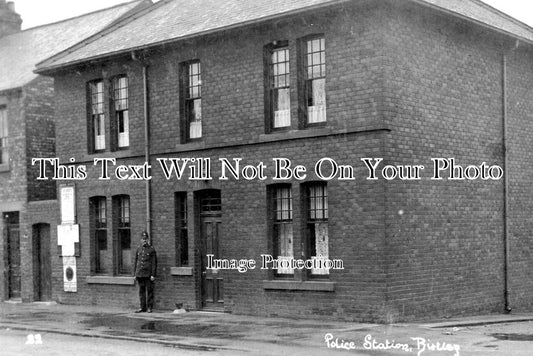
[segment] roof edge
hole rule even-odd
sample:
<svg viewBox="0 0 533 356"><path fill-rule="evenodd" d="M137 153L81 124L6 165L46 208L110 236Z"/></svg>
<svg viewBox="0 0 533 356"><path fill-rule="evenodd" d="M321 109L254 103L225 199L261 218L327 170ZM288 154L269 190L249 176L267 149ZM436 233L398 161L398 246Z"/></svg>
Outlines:
<svg viewBox="0 0 533 356"><path fill-rule="evenodd" d="M152 11L161 6L162 6L172 0L161 0L154 4L151 0L133 0L135 1L139 1L139 5L144 2L150 2L151 5L141 8L135 11L135 7L127 13L126 12L124 17L118 19L100 31L65 49L39 62L35 66L34 73L42 74L39 67L53 68L53 62L59 59L75 50L95 41L95 40L104 36L117 28L121 27L127 23L132 21L145 14ZM50 66L45 65L48 62L52 62ZM64 65L68 67L68 64Z"/></svg>
<svg viewBox="0 0 533 356"><path fill-rule="evenodd" d="M38 63L34 72L40 74L50 74L59 70L62 68L66 68L88 62L101 60L119 55L123 55L133 51L141 50L202 36L246 26L260 23L282 17L289 16L303 12L349 2L354 0L331 0L321 4L317 4L268 16L240 22L229 25L174 38L134 47L85 58L57 65L45 63L55 58L60 58L60 55L65 55L65 51L58 54ZM524 42L533 45L533 41L529 39L459 13L422 0L405 0L452 16L480 26L487 29ZM481 6L483 6L497 15L502 16L527 30L533 32L533 28L505 13L479 0L470 0ZM119 22L113 26L109 27L90 37L91 41L108 33L125 22L125 20ZM157 3L149 7L150 11L156 8L159 3L165 4L171 0L162 0ZM80 46L87 43L87 39L74 46ZM140 14L142 10L134 14Z"/></svg>
<svg viewBox="0 0 533 356"><path fill-rule="evenodd" d="M423 0L407 0L420 5L434 9L471 23L474 23L480 26L491 30L496 32L522 41L529 44L533 44L533 40L529 39L488 24L484 22L461 14L454 11L443 8L437 5L432 4L427 2ZM483 5L495 10L498 11L498 16L504 15L514 20L513 22L517 22L523 26L526 26L533 34L533 28L532 28L518 20L498 10L493 8L489 5L482 2L482 7ZM470 0L478 3L479 5L480 1L476 0Z"/></svg>
<svg viewBox="0 0 533 356"><path fill-rule="evenodd" d="M476 2L478 5L486 8L500 16L502 16L519 26L524 27L524 29L533 32L533 27L514 17L504 12L481 0L470 0Z"/></svg>
<svg viewBox="0 0 533 356"><path fill-rule="evenodd" d="M263 22L304 12L316 9L326 8L335 5L352 2L354 0L329 0L326 2L308 6L293 10L258 18L208 30L195 33L162 41L156 42L141 46L133 47L117 51L91 57L87 57L83 59L58 65L52 65L46 66L46 62L54 58L54 56L38 63L34 72L40 74L54 73L60 69L73 66L92 61L101 60L119 55L123 55L131 52L146 49L193 38L221 32L250 25L259 24ZM113 28L108 28L92 36L91 41L95 37L102 37L104 31L111 31ZM173 0L162 0L150 7L150 9L154 9L157 4L162 3L166 3ZM122 21L115 25L116 26L122 24ZM87 40L81 41L86 42Z"/></svg>

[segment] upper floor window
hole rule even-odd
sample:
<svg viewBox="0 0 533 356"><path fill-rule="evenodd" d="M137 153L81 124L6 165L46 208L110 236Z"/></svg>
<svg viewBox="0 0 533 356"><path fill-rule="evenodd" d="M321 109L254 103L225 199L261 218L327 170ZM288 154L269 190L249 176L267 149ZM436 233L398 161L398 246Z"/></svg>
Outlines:
<svg viewBox="0 0 533 356"><path fill-rule="evenodd" d="M103 80L97 80L88 83L89 99L89 123L91 135L90 142L90 151L99 151L105 149L105 126L104 103L104 95Z"/></svg>
<svg viewBox="0 0 533 356"><path fill-rule="evenodd" d="M289 63L290 59L288 42L284 41L273 45L267 46L268 84L268 112L271 129L290 127L291 123L290 96L290 67Z"/></svg>
<svg viewBox="0 0 533 356"><path fill-rule="evenodd" d="M306 204L307 226L305 246L306 246L306 257L312 259L327 259L329 256L328 217L328 204L327 185L324 183L314 183L306 185ZM325 268L317 268L310 271L310 275L329 275L329 270Z"/></svg>
<svg viewBox="0 0 533 356"><path fill-rule="evenodd" d="M182 107L181 112L183 116L182 122L185 140L197 139L202 137L202 98L201 88L202 84L201 77L201 66L200 61L193 61L182 64L182 81L181 85L182 89Z"/></svg>
<svg viewBox="0 0 533 356"><path fill-rule="evenodd" d="M324 37L316 37L306 40L305 44L304 67L305 85L304 93L305 97L307 124L313 124L326 122L326 71L325 48L325 41Z"/></svg>
<svg viewBox="0 0 533 356"><path fill-rule="evenodd" d="M132 259L131 236L130 211L130 200L128 195L114 197L114 206L116 210L116 215L118 219L117 232L116 256L115 259L117 262L117 270L119 274L132 274Z"/></svg>
<svg viewBox="0 0 533 356"><path fill-rule="evenodd" d="M112 94L112 98L114 114L114 127L116 144L118 148L129 147L129 116L128 78L125 76L118 76L113 78Z"/></svg>
<svg viewBox="0 0 533 356"><path fill-rule="evenodd" d="M0 106L0 164L7 164L9 160L8 149L8 129L7 110L5 106L4 107Z"/></svg>
<svg viewBox="0 0 533 356"><path fill-rule="evenodd" d="M288 260L294 258L293 241L293 222L292 199L292 193L290 185L276 185L271 187L269 192L270 205L272 210L271 215L271 227L272 235L273 257L279 260ZM279 275L288 275L293 274L293 269L289 267L285 268L279 267L275 273Z"/></svg>

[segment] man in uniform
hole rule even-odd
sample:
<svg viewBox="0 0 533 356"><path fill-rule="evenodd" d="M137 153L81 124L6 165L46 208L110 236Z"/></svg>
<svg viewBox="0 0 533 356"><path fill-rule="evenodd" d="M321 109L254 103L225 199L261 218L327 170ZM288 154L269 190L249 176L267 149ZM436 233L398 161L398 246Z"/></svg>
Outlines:
<svg viewBox="0 0 533 356"><path fill-rule="evenodd" d="M134 275L139 285L140 309L136 311L136 313L145 312L151 313L153 308L154 296L154 284L157 268L157 258L155 249L151 246L148 234L145 230L141 234L141 245L137 250L135 256L134 271Z"/></svg>

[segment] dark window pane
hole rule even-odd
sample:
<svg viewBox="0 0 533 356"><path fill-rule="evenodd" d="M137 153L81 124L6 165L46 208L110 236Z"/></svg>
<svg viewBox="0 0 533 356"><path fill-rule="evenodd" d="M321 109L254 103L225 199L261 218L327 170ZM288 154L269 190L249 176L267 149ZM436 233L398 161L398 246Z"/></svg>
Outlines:
<svg viewBox="0 0 533 356"><path fill-rule="evenodd" d="M187 219L187 195L185 192L175 193L175 205L176 209L175 214L175 222L176 230L175 234L176 254L176 266L184 266L188 265L188 242Z"/></svg>

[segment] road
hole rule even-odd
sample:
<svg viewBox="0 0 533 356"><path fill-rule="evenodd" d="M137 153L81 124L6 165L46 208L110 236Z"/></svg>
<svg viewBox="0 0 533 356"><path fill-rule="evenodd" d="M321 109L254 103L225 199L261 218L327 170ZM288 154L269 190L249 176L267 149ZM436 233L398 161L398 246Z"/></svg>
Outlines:
<svg viewBox="0 0 533 356"><path fill-rule="evenodd" d="M6 356L31 355L47 355L54 356L71 355L90 356L122 355L133 356L150 354L163 356L172 355L289 355L377 355L381 356L412 355L424 356L437 355L445 356L449 355L504 356L529 356L533 354L533 322L521 322L517 323L498 324L433 331L431 340L426 333L423 341L414 336L409 337L406 333L402 338L396 330L397 341L389 340L393 344L399 345L403 343L410 344L411 348L407 350L399 348L365 350L363 346L367 340L363 338L352 345L356 348L350 349L350 339L331 339L329 350L324 341L324 348L287 347L287 345L265 344L243 347L237 340L234 345L236 349L214 350L209 351L199 350L191 350L155 343L75 336L53 333L31 333L21 330L6 329L0 330L1 354ZM382 344L386 340L378 334L372 337ZM441 350L429 350L440 341ZM459 345L457 349L446 345ZM448 339L448 344L444 344L442 339Z"/></svg>
<svg viewBox="0 0 533 356"><path fill-rule="evenodd" d="M67 330L62 331L56 328L55 332L32 331L32 326L26 324L27 330L5 327L0 329L0 355L74 355L89 356L124 355L128 356L145 355L273 355L298 355L311 356L315 355L390 356L526 356L533 356L533 321L520 322L491 324L487 325L437 328L420 325L373 325L365 328L355 325L345 329L330 329L317 326L315 331L272 325L268 328L257 328L244 336L237 333L226 325L226 333L218 329L216 335L203 334L191 323L182 328L172 324L162 324L162 330L139 330L126 332L111 328L99 335L104 337L72 335ZM195 346L186 343L192 336L204 341ZM188 348L166 345L164 340L171 340L176 345L189 345ZM147 341L135 341L131 338L141 336ZM192 334L183 333L187 328Z"/></svg>
<svg viewBox="0 0 533 356"><path fill-rule="evenodd" d="M0 354L4 356L18 356L22 355L49 356L62 356L66 355L87 356L113 356L117 355L138 356L154 355L161 356L185 356L214 355L214 352L193 350L178 349L174 347L159 344L144 342L127 341L101 338L73 336L53 333L28 334L28 332L20 330L5 330L0 330L1 349ZM219 354L234 355L244 354L239 352L227 351ZM41 343L30 343L36 341Z"/></svg>

